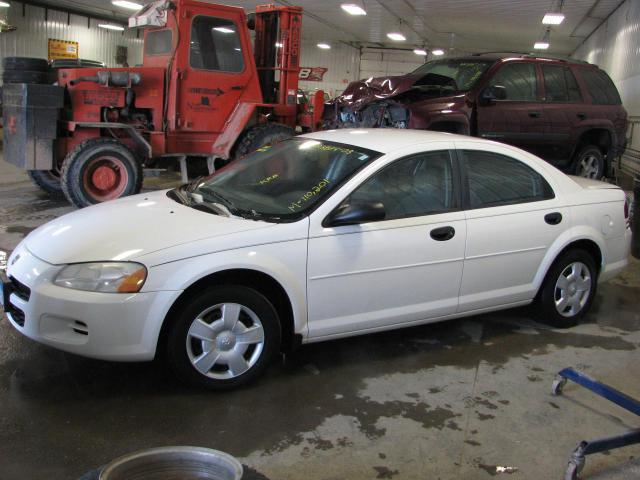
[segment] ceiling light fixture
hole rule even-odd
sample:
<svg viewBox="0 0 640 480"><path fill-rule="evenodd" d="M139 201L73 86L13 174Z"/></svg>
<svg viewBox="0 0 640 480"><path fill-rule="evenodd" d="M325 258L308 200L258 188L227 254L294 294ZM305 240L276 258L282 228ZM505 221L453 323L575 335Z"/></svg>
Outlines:
<svg viewBox="0 0 640 480"><path fill-rule="evenodd" d="M425 56L427 55L427 51L424 49L418 49L418 48L413 50L414 54L418 55Z"/></svg>
<svg viewBox="0 0 640 480"><path fill-rule="evenodd" d="M113 1L111 3L115 6L131 10L138 10L142 9L143 5L131 1L123 0L112 0Z"/></svg>
<svg viewBox="0 0 640 480"><path fill-rule="evenodd" d="M555 13L549 12L551 13L546 13L543 18L542 23L546 25L559 25L564 21L565 17L563 13Z"/></svg>
<svg viewBox="0 0 640 480"><path fill-rule="evenodd" d="M10 7L10 4L6 2L2 1L0 1L0 7L2 8L6 8Z"/></svg>
<svg viewBox="0 0 640 480"><path fill-rule="evenodd" d="M99 24L98 27L105 29L116 31L124 31L125 29L124 27L116 25L108 24Z"/></svg>
<svg viewBox="0 0 640 480"><path fill-rule="evenodd" d="M325 43L318 43L317 46L318 48L328 50L326 49L331 49L331 46L329 44Z"/></svg>
<svg viewBox="0 0 640 480"><path fill-rule="evenodd" d="M545 34L542 39L534 43L534 49L539 50L546 50L549 48L550 44L550 29L549 26L546 30Z"/></svg>
<svg viewBox="0 0 640 480"><path fill-rule="evenodd" d="M432 49L432 54L436 56L441 56L445 54L444 50L440 49L434 49L433 51Z"/></svg>
<svg viewBox="0 0 640 480"><path fill-rule="evenodd" d="M341 7L344 11L351 15L358 16L360 16L367 15L366 10L362 7L365 7L354 3L350 3L346 4L342 4Z"/></svg>
<svg viewBox="0 0 640 480"><path fill-rule="evenodd" d="M230 33L235 33L235 30L225 27L214 27L213 29L218 32L227 34Z"/></svg>
<svg viewBox="0 0 640 480"><path fill-rule="evenodd" d="M391 33L387 33L387 37L390 39L394 41L406 41L406 37L400 32L389 32Z"/></svg>

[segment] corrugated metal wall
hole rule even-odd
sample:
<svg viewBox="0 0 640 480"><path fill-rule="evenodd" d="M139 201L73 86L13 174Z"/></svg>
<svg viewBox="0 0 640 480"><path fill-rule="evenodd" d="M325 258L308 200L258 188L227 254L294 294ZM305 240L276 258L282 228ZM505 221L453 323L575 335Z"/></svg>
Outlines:
<svg viewBox="0 0 640 480"><path fill-rule="evenodd" d="M362 52L360 68L361 72L361 78L366 78L393 75L400 75L408 73L416 69L425 62L425 57L416 55L413 51L369 48L365 48Z"/></svg>
<svg viewBox="0 0 640 480"><path fill-rule="evenodd" d="M626 0L574 53L573 57L585 60L598 65L606 71L615 83L621 95L624 105L630 116L629 144L623 160L623 168L635 173L640 173L640 0Z"/></svg>
<svg viewBox="0 0 640 480"><path fill-rule="evenodd" d="M91 20L89 29L87 17L71 15L69 19L66 13L53 10L48 10L48 18L45 20L45 9L27 5L24 17L22 3L13 1L7 13L7 19L10 24L17 27L16 31L0 33L0 57L13 56L21 56L47 58L49 38L79 42L79 54L80 58L102 61L109 66L116 66L115 59L117 46L122 45L128 47L128 63L133 66L142 62L142 39L137 39L135 31L116 32L97 27L98 23L108 23L103 21Z"/></svg>
<svg viewBox="0 0 640 480"><path fill-rule="evenodd" d="M332 97L341 93L348 83L359 78L359 50L350 46L338 43L332 45L331 50L323 50L317 47L316 43L303 42L301 64L302 67L323 67L328 68L322 82L310 81L300 81L300 89L311 91L315 89L323 89Z"/></svg>

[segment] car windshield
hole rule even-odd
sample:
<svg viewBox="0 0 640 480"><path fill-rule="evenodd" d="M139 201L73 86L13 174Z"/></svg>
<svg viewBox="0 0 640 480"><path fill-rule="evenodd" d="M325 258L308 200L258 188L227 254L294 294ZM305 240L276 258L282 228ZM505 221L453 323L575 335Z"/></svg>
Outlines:
<svg viewBox="0 0 640 480"><path fill-rule="evenodd" d="M295 138L270 146L262 147L253 153L233 162L213 175L199 180L176 191L185 203L197 208L204 209L221 214L228 213L258 220L277 221L293 221L305 215L363 166L382 155L380 153L347 145L304 138Z"/></svg>
<svg viewBox="0 0 640 480"><path fill-rule="evenodd" d="M456 91L468 91L480 77L494 62L487 60L458 60L453 59L449 60L440 60L428 62L411 73L414 75L425 75L425 82L420 82L427 86L431 84L440 87L447 86Z"/></svg>

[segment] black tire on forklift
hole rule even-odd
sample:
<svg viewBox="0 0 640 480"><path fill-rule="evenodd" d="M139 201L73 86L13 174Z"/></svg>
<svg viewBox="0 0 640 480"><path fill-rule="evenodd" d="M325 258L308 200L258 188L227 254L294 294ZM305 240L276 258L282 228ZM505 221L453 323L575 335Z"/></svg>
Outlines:
<svg viewBox="0 0 640 480"><path fill-rule="evenodd" d="M81 208L100 203L110 200L139 193L142 186L143 176L142 163L131 149L116 139L110 138L92 138L81 143L68 153L62 165L61 176L62 188L67 199L77 208Z"/></svg>
<svg viewBox="0 0 640 480"><path fill-rule="evenodd" d="M64 198L64 191L63 193L60 177L60 172L55 170L29 170L28 174L33 183L53 198L59 199Z"/></svg>
<svg viewBox="0 0 640 480"><path fill-rule="evenodd" d="M3 71L2 78L4 84L26 83L27 84L46 84L50 83L50 75L48 72L30 71L27 70L23 71Z"/></svg>
<svg viewBox="0 0 640 480"><path fill-rule="evenodd" d="M47 72L49 68L48 62L46 59L25 57L5 57L2 62L4 71L20 71Z"/></svg>
<svg viewBox="0 0 640 480"><path fill-rule="evenodd" d="M252 126L243 133L237 143L232 158L239 158L252 152L266 145L278 143L294 136L295 132L292 128L282 124L271 123Z"/></svg>

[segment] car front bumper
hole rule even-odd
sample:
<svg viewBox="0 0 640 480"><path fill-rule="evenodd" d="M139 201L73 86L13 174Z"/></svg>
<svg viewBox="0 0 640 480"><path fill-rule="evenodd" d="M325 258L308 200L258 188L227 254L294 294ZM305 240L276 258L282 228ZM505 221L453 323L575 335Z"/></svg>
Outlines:
<svg viewBox="0 0 640 480"><path fill-rule="evenodd" d="M21 245L9 259L6 277L9 292L5 297L5 313L10 322L19 332L36 341L67 352L98 359L124 361L139 361L150 360L154 357L161 326L171 305L181 292L177 291L148 292L133 294L114 294L74 290L54 285L53 280L62 267L49 264L39 259Z"/></svg>

